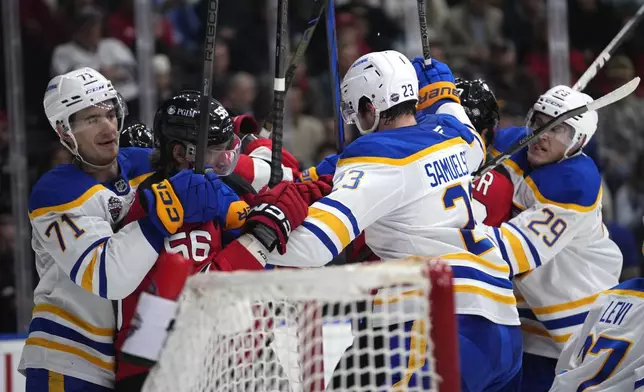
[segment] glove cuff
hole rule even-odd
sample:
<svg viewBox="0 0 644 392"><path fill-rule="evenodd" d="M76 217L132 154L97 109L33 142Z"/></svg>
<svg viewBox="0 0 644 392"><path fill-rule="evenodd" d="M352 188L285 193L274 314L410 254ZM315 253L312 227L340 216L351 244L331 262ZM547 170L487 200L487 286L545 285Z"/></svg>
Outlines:
<svg viewBox="0 0 644 392"><path fill-rule="evenodd" d="M418 96L419 98L417 106L417 111L422 111L428 109L441 100L448 99L460 104L461 102L454 83L445 81L433 83L422 88L419 92Z"/></svg>
<svg viewBox="0 0 644 392"><path fill-rule="evenodd" d="M167 233L172 234L176 233L183 224L184 211L180 201L168 180L152 185L150 189L145 189L143 192L146 202L148 215L151 219L152 223L160 230Z"/></svg>

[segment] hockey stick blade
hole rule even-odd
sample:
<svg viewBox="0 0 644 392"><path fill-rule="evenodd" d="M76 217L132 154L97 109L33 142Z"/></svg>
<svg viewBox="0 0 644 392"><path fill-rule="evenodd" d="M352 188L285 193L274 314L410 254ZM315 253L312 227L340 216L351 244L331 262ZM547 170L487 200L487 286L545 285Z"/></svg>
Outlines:
<svg viewBox="0 0 644 392"><path fill-rule="evenodd" d="M613 39L599 55L582 75L572 88L578 91L583 91L588 84L604 66L610 59L615 51L625 39L630 31L636 27L644 13L644 3L638 10L634 16L627 22Z"/></svg>
<svg viewBox="0 0 644 392"><path fill-rule="evenodd" d="M614 103L630 95L638 86L640 82L640 77L635 78L613 91L588 104L565 112L551 119L545 124L533 132L527 135L481 167L473 175L475 181L499 165L506 159L537 140L542 135L546 132L569 119L586 112L599 109Z"/></svg>
<svg viewBox="0 0 644 392"><path fill-rule="evenodd" d="M291 61L286 71L285 86L286 91L288 91L294 77L296 69L301 63L304 58L304 55L309 45L311 39L315 31L319 21L328 2L328 0L316 0L306 28L301 38ZM271 132L274 125L274 111L271 111L262 126L266 131Z"/></svg>

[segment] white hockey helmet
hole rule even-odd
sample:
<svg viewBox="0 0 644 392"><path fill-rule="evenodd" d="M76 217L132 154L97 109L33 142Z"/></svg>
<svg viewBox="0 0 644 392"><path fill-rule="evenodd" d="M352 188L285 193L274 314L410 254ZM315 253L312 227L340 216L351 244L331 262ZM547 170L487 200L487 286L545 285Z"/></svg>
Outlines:
<svg viewBox="0 0 644 392"><path fill-rule="evenodd" d="M417 93L418 81L414 67L406 56L396 51L375 52L364 55L354 62L345 76L341 84L341 106L343 119L348 124L355 124L361 134L370 133L378 127L381 112L385 111L394 106L407 101L418 100ZM363 129L358 118L359 100L365 96L373 105L375 109L375 120L373 126L369 129Z"/></svg>
<svg viewBox="0 0 644 392"><path fill-rule="evenodd" d="M542 95L533 106L528 118L528 124L531 124L534 112L539 112L547 115L551 117L555 117L566 111L585 105L593 101L589 95L582 93L564 85L560 85L552 88ZM591 140L597 128L598 120L598 115L596 111L589 111L565 121L565 123L571 126L573 130L572 140L567 149L564 156L568 156L569 151L582 140L581 148L585 147L587 143Z"/></svg>
<svg viewBox="0 0 644 392"><path fill-rule="evenodd" d="M124 118L127 114L127 107L121 96L115 89L110 81L97 71L91 68L85 67L57 76L50 80L46 89L43 101L45 113L51 125L59 136L61 142L72 154L88 164L79 154L78 145L74 136L74 131L70 119L72 115L84 109L91 107L115 109L118 122L118 132L122 131Z"/></svg>

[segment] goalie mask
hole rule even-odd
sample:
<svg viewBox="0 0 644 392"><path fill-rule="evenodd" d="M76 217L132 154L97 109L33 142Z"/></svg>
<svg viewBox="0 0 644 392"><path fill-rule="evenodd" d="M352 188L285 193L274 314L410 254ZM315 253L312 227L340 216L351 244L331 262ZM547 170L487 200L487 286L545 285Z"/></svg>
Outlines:
<svg viewBox="0 0 644 392"><path fill-rule="evenodd" d="M547 118L553 118L565 112L585 105L593 101L589 95L579 92L565 85L559 85L548 90L545 94L541 95L528 114L527 121L527 125L528 129L534 131L544 124L542 120L537 121L536 113L541 113L547 116ZM572 149L578 146L580 150L585 147L593 136L597 128L598 120L598 115L596 111L589 111L567 120L562 124L549 131L550 134L558 141L566 146L564 158L568 157ZM569 128L564 125L565 123Z"/></svg>
<svg viewBox="0 0 644 392"><path fill-rule="evenodd" d="M186 149L186 159L193 164L196 156L196 148L200 124L200 107L201 95L195 91L184 91L166 101L158 108L154 121L154 134L156 146L161 149L165 149L172 141L182 143ZM223 176L232 173L238 161L241 147L240 139L235 135L232 120L227 111L217 100L211 98L208 130L208 142L205 159L206 164L213 167L216 174Z"/></svg>
<svg viewBox="0 0 644 392"><path fill-rule="evenodd" d="M480 79L472 80L466 80L459 78L455 80L455 86L461 102L461 104L477 132L481 135L486 129L485 138L486 145L492 145L496 131L499 124L499 107L494 94L485 81Z"/></svg>
<svg viewBox="0 0 644 392"><path fill-rule="evenodd" d="M127 114L127 106L110 81L97 71L90 68L82 68L53 78L49 83L46 89L43 101L45 113L51 125L57 133L62 144L79 160L89 166L100 169L108 167L115 160L118 153L119 135L123 127L124 119Z"/></svg>

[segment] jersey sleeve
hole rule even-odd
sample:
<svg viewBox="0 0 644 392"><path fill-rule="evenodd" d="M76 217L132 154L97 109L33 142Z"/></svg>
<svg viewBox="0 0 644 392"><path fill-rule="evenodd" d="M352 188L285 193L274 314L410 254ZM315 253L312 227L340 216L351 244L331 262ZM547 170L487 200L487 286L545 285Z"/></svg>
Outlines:
<svg viewBox="0 0 644 392"><path fill-rule="evenodd" d="M529 271L551 260L572 241L582 228L593 222L592 212L582 212L553 205L537 204L521 213L499 227L487 227L488 231L496 241L504 258L510 265L512 275L518 275Z"/></svg>
<svg viewBox="0 0 644 392"><path fill-rule="evenodd" d="M635 375L634 388L634 392L644 392L644 366L638 368L634 370Z"/></svg>
<svg viewBox="0 0 644 392"><path fill-rule="evenodd" d="M261 138L251 142L248 146L245 147L244 152L240 157L234 172L241 176L252 185L255 190L258 191L268 184L270 177L270 170L272 154L272 143L270 139ZM292 181L299 176L299 163L295 157L283 148L282 155L282 161L283 180Z"/></svg>
<svg viewBox="0 0 644 392"><path fill-rule="evenodd" d="M473 197L473 209L474 215L477 221L481 221L486 225L496 227L509 220L511 214L514 188L511 180L499 170L505 170L501 167L485 174L476 182L473 185L472 193Z"/></svg>
<svg viewBox="0 0 644 392"><path fill-rule="evenodd" d="M470 173L474 173L479 167L485 163L487 152L487 148L485 142L478 132L474 128L461 105L454 102L449 102L442 105L436 113L441 116L439 122L443 129L448 128L453 132L457 132L461 138L467 142L469 147L467 151L467 160Z"/></svg>
<svg viewBox="0 0 644 392"><path fill-rule="evenodd" d="M163 244L164 236L151 222L148 217L144 217L123 227L119 232L114 233L109 222L99 215L91 213L85 205L75 208L44 211L40 210L33 211L30 215L34 237L43 249L70 278L75 283L88 291L107 299L121 299L133 292L153 265ZM90 200L85 204L90 204L95 200Z"/></svg>
<svg viewBox="0 0 644 392"><path fill-rule="evenodd" d="M404 196L402 191L391 191L403 189L403 175L401 167L368 163L338 165L334 178L334 187L331 193L313 204L304 223L293 231L289 238L287 251L283 256L274 252L267 255L265 250L254 250L255 255L262 253L266 263L281 266L306 267L324 266L334 258L367 227L386 214L397 208Z"/></svg>

